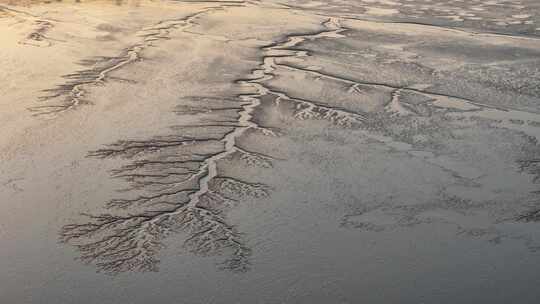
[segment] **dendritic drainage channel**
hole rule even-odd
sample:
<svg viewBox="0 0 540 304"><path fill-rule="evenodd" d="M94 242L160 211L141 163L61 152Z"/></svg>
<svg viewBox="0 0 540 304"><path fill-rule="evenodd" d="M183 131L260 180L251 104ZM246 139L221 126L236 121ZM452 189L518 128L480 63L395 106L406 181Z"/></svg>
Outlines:
<svg viewBox="0 0 540 304"><path fill-rule="evenodd" d="M537 114L493 106L462 97L439 93L429 90L429 85L414 85L399 87L388 83L360 81L329 73L319 67L311 68L287 62L301 62L300 58L310 57L309 50L301 49L300 44L311 39L321 38L328 39L344 37L345 28L341 26L338 18L331 18L323 24L325 30L311 35L296 35L287 37L285 42L263 48L264 53L263 64L247 78L237 82L242 85L254 88L259 93L252 96L243 96L244 100L259 99L265 96L273 96L276 104L283 102L289 102L295 105L294 117L298 119L324 119L341 126L362 129L368 131L365 135L382 144L388 143L390 148L394 148L393 144L400 145L400 151L451 174L456 178L458 183L475 184L474 180L463 176L459 169L441 163L437 156L445 154L443 147L448 142L454 142L460 137L455 135L465 128L472 129L480 128L487 134L503 129L515 133L514 140L509 142L509 146L523 146L533 150L532 154L537 154L537 141L527 134L529 128L533 128L540 122L540 118ZM496 227L499 222L523 221L527 222L540 221L538 206L522 214L514 215L524 208L521 202L515 211L504 210L503 204L484 202L474 202L442 192L433 203L411 207L403 206L380 206L372 212L396 213L396 224L387 227L405 227L429 222L420 218L435 208L454 210L461 208L472 214L485 212L487 208L492 208L495 215L487 227L468 227L456 222L457 233L469 236L484 236L499 243L503 238L523 240L529 249L536 250L537 244L525 235L508 233ZM274 78L281 75L284 71L299 73L320 79L346 84L351 92L364 90L368 88L387 92L388 101L382 109L371 112L354 111L346 108L333 106L330 100L322 102L294 96L271 84ZM523 170L538 175L538 160L532 159L519 162ZM378 230L387 228L369 223L361 227L374 227ZM402 212L400 208L404 210L409 208L410 212ZM499 131L498 135L502 136L505 131ZM427 152L416 154L418 150Z"/></svg>
<svg viewBox="0 0 540 304"><path fill-rule="evenodd" d="M344 109L321 104L311 100L291 97L284 92L273 90L263 83L275 77L274 72L276 68L280 66L275 60L282 58L300 58L309 56L307 51L293 49L305 41L329 38L340 38L345 37L339 34L347 30L341 26L338 18L330 18L322 24L323 30L310 34L290 35L283 42L270 45L262 48L264 52L263 61L259 69L253 71L249 78L236 81L241 85L251 87L255 89L257 93L253 95L247 95L239 96L244 100L258 102L263 96L274 96L277 103L284 101L291 102L296 105L296 112L293 116L298 119L323 119L331 121L339 125L351 127L360 124L366 120L363 114Z"/></svg>
<svg viewBox="0 0 540 304"><path fill-rule="evenodd" d="M244 239L243 234L226 221L226 212L231 206L247 199L262 199L270 195L270 187L264 184L246 181L240 177L220 175L217 163L234 159L242 162L247 166L256 166L263 169L272 169L274 158L261 152L251 151L238 145L237 141L246 131L251 130L267 136L279 136L278 132L258 125L252 121L252 113L260 104L260 98L267 94L278 94L283 98L287 98L283 93L271 92L256 81L268 76L272 68L273 52L289 52L290 56L304 55L288 49L304 40L335 36L342 30L335 19L324 23L325 31L301 35L289 36L285 41L264 47L265 56L260 69L255 70L249 80L238 80L239 84L253 87L258 92L251 94L244 94L230 98L224 97L192 96L195 105L186 112L184 107L179 106L177 113L181 115L195 115L210 108L214 112L238 110L238 118L232 120L226 116L198 125L172 126L173 134L157 137L147 140L122 140L90 153L88 157L101 158L119 157L129 160L128 164L112 171L113 177L125 180L131 186L122 193L142 193L130 198L111 199L106 205L109 212L101 214L84 214L88 221L64 226L60 234L61 241L73 245L80 251L82 262L95 264L99 270L112 274L128 271L157 271L159 262L156 256L163 247L164 239L172 233L182 233L186 235L184 247L193 253L201 255L228 255L220 267L234 271L247 271L250 267L251 250ZM298 118L310 115L344 122L340 112L302 101L296 101L300 103Z"/></svg>
<svg viewBox="0 0 540 304"><path fill-rule="evenodd" d="M301 59L312 55L298 47L301 43L312 40L342 38L347 29L341 25L339 18L330 18L321 25L322 29L312 33L289 35L280 41L261 48L262 62L248 77L235 81L238 85L250 88L254 92L231 97L192 96L192 107L178 106L177 114L196 116L209 110L221 114L213 122L205 119L204 123L171 127L171 134L143 140L122 140L90 153L91 158L125 158L129 163L113 171L113 177L125 180L131 186L123 192L126 197L110 200L107 204L108 212L101 214L86 214L87 221L65 226L61 232L61 240L77 247L84 262L95 264L100 270L113 274L126 271L157 271L159 262L157 256L167 236L173 233L185 234L184 248L198 255L228 255L220 267L235 271L247 271L251 266L252 251L243 234L227 220L227 209L246 200L259 200L269 196L271 188L264 184L250 181L238 176L228 176L219 171L217 163L240 159L246 166L260 166L260 175L272 168L275 159L271 156L239 145L239 139L248 131L255 131L267 136L282 136L279 130L260 126L251 118L265 96L273 97L276 104L286 101L295 105L294 118L301 120L310 119L327 120L342 127L366 129L378 140L397 141L416 146L415 135L432 139L451 137L448 124L452 116L470 116L471 120L485 116L504 114L504 123L525 114L495 108L455 96L444 95L414 87L396 87L383 83L360 82L319 70L312 70L283 62L286 58ZM348 84L351 90L360 90L366 86L384 89L390 93L388 103L381 112L372 113L356 111L294 96L266 84L275 77L279 69L289 69ZM405 101L404 95L421 95L426 102L413 105ZM519 220L532 220L536 213L532 214ZM237 111L237 116L225 115L229 111ZM445 199L442 204L462 199Z"/></svg>
<svg viewBox="0 0 540 304"><path fill-rule="evenodd" d="M143 40L122 50L118 56L112 57L98 57L91 59L84 60L79 64L90 67L85 69L69 74L63 76L66 82L51 89L45 90L39 100L43 105L34 106L29 109L36 116L47 118L53 118L62 113L76 108L81 105L92 103L86 98L87 92L86 87L101 85L106 81L114 78L110 76L112 72L143 59L142 53L148 48L155 45L159 41L168 39L171 32L175 30L186 31L194 25L195 20L205 14L218 10L222 10L230 6L239 6L236 4L220 4L222 5L205 8L198 12L179 19L163 20L140 31L138 35ZM43 41L43 33L51 26L50 23L42 23L39 30L34 33L36 41ZM116 79L118 80L125 81L124 79Z"/></svg>
<svg viewBox="0 0 540 304"><path fill-rule="evenodd" d="M253 104L243 104L239 120L228 123L215 122L214 126L183 126L172 128L176 133L141 141L133 140L119 141L104 148L90 153L89 157L104 158L122 157L129 160L128 164L113 171L113 177L125 180L131 186L122 193L139 193L130 198L111 199L107 205L109 212L101 215L86 215L91 220L87 223L66 225L61 232L61 240L76 246L81 253L81 259L86 262L94 262L99 269L109 273L116 273L130 270L156 271L158 262L156 255L163 245L164 238L172 232L187 234L184 247L196 254L203 255L229 254L229 258L223 262L222 267L236 271L245 271L249 268L251 251L246 244L241 233L226 220L226 211L235 204L246 199L257 199L267 197L270 189L263 184L244 181L239 178L219 175L216 163L234 156L246 161L246 165L257 165L263 168L271 167L271 157L237 147L236 140L245 130L254 126L250 121ZM218 106L212 98L196 97L201 104ZM238 105L238 101L227 101L229 107L231 102Z"/></svg>

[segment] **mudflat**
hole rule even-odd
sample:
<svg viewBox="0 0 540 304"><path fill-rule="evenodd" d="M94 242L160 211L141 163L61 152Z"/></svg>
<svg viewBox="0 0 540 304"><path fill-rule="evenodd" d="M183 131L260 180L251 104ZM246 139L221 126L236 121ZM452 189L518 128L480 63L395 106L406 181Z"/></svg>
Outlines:
<svg viewBox="0 0 540 304"><path fill-rule="evenodd" d="M540 3L532 0L446 1L439 0L217 1L114 0L31 1L0 0L0 303L538 303L540 251Z"/></svg>

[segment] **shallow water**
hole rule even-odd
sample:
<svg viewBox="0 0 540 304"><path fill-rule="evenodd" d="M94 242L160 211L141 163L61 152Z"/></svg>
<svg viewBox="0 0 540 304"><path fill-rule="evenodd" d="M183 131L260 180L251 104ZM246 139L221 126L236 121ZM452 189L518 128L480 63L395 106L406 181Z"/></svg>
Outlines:
<svg viewBox="0 0 540 304"><path fill-rule="evenodd" d="M540 115L540 6L533 1L240 1L0 1L0 122L0 270L0 303L420 303L537 303L540 236L538 195Z"/></svg>

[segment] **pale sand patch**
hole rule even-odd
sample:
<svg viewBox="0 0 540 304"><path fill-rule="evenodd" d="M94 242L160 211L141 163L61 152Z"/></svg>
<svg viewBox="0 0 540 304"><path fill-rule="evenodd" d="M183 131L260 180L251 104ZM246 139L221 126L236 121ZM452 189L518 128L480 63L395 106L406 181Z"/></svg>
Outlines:
<svg viewBox="0 0 540 304"><path fill-rule="evenodd" d="M452 21L457 22L461 22L465 20L463 19L459 16L455 15L450 15L448 16L440 16L443 18L450 19Z"/></svg>
<svg viewBox="0 0 540 304"><path fill-rule="evenodd" d="M399 13L399 10L395 9L389 9L373 7L374 8L368 8L367 12L366 13L370 15L383 16L387 16L394 15Z"/></svg>
<svg viewBox="0 0 540 304"><path fill-rule="evenodd" d="M384 5L397 6L401 5L401 3L387 0L363 0L363 2L368 3L379 3Z"/></svg>

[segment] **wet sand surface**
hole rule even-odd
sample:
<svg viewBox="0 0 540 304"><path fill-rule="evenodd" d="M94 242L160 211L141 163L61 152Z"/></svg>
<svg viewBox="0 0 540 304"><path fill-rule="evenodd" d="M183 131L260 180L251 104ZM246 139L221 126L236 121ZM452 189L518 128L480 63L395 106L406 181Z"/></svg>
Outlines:
<svg viewBox="0 0 540 304"><path fill-rule="evenodd" d="M0 5L0 265L0 303L538 303L540 245L540 4L531 0L444 1L440 0L218 1L19 1L1 0Z"/></svg>

